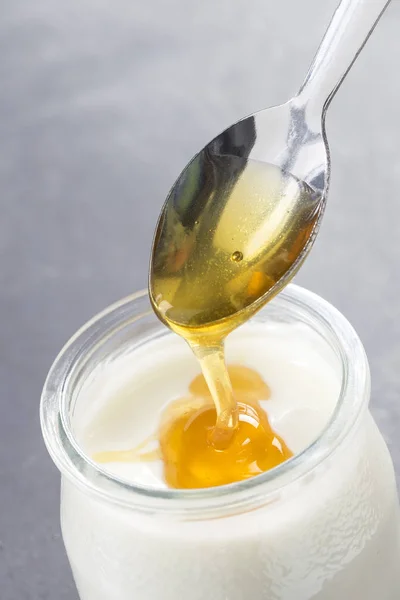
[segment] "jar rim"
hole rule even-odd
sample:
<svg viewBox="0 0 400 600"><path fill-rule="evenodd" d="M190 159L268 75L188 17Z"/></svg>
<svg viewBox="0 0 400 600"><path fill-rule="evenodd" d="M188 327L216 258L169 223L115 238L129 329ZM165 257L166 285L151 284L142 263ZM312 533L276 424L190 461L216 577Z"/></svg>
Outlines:
<svg viewBox="0 0 400 600"><path fill-rule="evenodd" d="M145 512L185 514L190 517L218 512L223 506L224 511L248 508L273 501L285 487L312 471L335 450L351 431L369 400L370 386L370 376L367 358L362 344L356 332L344 316L328 302L309 290L290 284L269 303L299 309L310 324L317 324L329 338L341 361L342 379L338 401L329 421L316 440L292 458L271 470L244 481L218 487L195 490L154 489L129 483L106 471L87 456L74 437L67 415L68 383L73 368L90 349L104 340L105 325L108 324L107 337L130 321L126 318L130 308L148 296L147 290L140 291L116 302L95 316L79 329L65 345L53 362L45 382L41 398L40 416L43 435L48 451L61 473L87 492L96 494L111 502Z"/></svg>

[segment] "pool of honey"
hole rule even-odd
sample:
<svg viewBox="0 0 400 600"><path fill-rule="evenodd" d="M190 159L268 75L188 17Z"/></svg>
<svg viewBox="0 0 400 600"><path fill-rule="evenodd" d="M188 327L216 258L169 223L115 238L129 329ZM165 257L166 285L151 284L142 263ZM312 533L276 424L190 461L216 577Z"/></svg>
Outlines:
<svg viewBox="0 0 400 600"><path fill-rule="evenodd" d="M156 435L146 440L139 446L127 451L109 451L97 453L93 458L100 463L162 460L164 477L169 488L190 489L214 487L245 480L275 467L291 457L292 453L282 438L272 429L266 412L260 404L269 399L271 393L268 386L257 372L247 367L236 365L228 367L234 393L238 408L238 424L229 444L222 450L212 444L212 434L216 421L216 410L206 383L202 375L197 376L190 384L187 397L169 403L161 416L159 428ZM158 450L147 451L149 444L158 441Z"/></svg>

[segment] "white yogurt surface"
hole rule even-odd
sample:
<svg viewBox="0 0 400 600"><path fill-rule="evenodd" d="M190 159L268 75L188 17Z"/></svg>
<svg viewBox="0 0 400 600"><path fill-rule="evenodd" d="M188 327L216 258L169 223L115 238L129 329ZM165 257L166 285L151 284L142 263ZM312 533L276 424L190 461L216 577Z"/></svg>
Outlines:
<svg viewBox="0 0 400 600"><path fill-rule="evenodd" d="M226 346L227 363L244 365L257 371L271 388L271 398L263 403L273 428L282 437L293 452L298 453L316 439L328 422L333 412L340 392L341 380L338 360L325 345L322 353L319 337L305 327L289 325L248 324L229 337ZM187 345L178 336L171 334L144 346L131 354L104 368L87 384L82 392L86 398L84 403L85 413L80 412L75 419L79 440L89 455L106 450L124 450L132 448L156 431L161 409L170 401L187 396L189 384L200 371L198 364ZM161 465L156 462L116 463L104 466L108 471L130 482L153 487L165 487Z"/></svg>

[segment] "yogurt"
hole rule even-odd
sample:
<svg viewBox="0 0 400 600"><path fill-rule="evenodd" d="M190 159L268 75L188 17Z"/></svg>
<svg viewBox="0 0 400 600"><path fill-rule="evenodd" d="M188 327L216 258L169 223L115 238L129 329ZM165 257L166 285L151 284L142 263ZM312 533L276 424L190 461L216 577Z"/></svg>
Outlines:
<svg viewBox="0 0 400 600"><path fill-rule="evenodd" d="M187 396L190 382L200 371L198 363L186 343L176 335L170 334L148 344L104 369L85 385L81 392L83 412L75 415L75 432L81 446L89 456L95 456L97 452L129 449L138 445L157 431L158 419L168 403ZM248 366L260 374L271 390L271 397L262 404L272 426L295 454L300 453L318 437L332 415L340 392L341 376L337 361L325 348L325 354L318 345L319 339L303 326L265 324L261 326L254 324L245 325L228 338L226 344L227 364ZM156 488L165 488L160 462L118 462L101 465L114 475L131 483Z"/></svg>
<svg viewBox="0 0 400 600"><path fill-rule="evenodd" d="M199 369L187 346L173 334L168 334L145 313L141 321L135 316L124 335L122 321L104 333L104 351L96 338L103 314L71 343L75 365L65 360L65 374L54 368L46 385L54 396L44 394L43 425L47 444L62 472L61 517L63 537L81 600L176 600L242 600L247 597L258 600L398 600L400 592L400 536L398 502L392 463L383 439L367 409L369 387L367 363L360 342L346 320L329 305L308 292L292 286L248 324L227 339L227 361L257 370L271 388L271 396L264 406L272 425L296 456L271 471L240 484L206 490L167 490L161 463L110 463L96 466L92 458L98 451L130 449L156 431L159 415L167 403L182 396ZM68 408L68 415L56 408L55 397ZM109 310L123 312L126 318L125 304ZM57 440L50 435L65 426ZM54 394L56 376L60 385Z"/></svg>

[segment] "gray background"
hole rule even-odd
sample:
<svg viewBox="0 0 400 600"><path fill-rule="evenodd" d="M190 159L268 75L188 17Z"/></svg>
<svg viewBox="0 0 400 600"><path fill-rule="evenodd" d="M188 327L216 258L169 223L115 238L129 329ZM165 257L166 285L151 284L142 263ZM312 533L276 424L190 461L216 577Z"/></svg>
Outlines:
<svg viewBox="0 0 400 600"><path fill-rule="evenodd" d="M269 105L282 102L296 92L337 0L143 0L2 0L0 7L0 456L0 596L2 600L77 600L58 527L58 475L42 444L38 420L39 395L47 369L63 343L86 319L109 303L145 285L149 247L155 220L168 188L189 158L217 132L242 116ZM388 441L400 475L400 400L399 214L400 151L398 141L400 130L400 2L394 1L328 112L328 130L333 162L333 177L327 212L318 241L297 281L331 300L355 325L369 353L373 378L373 411Z"/></svg>

